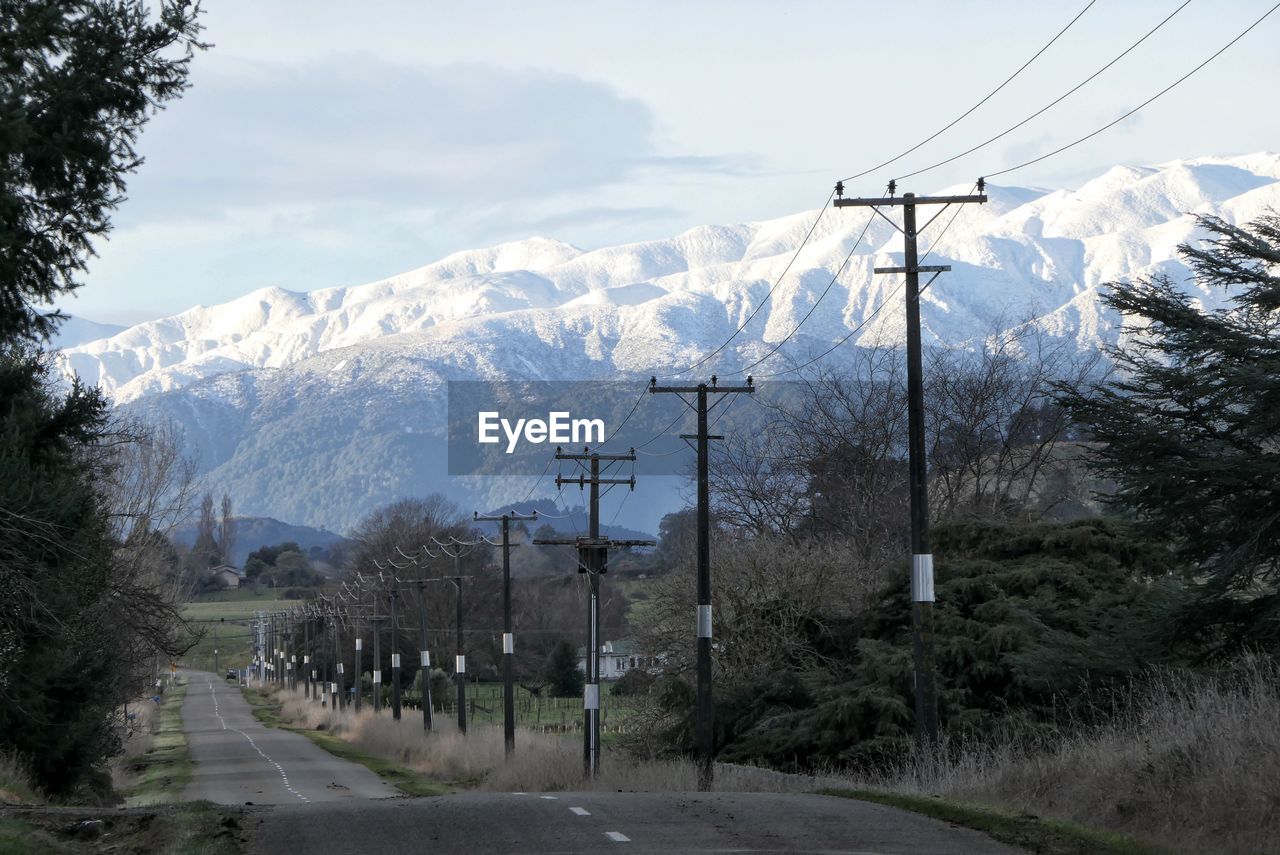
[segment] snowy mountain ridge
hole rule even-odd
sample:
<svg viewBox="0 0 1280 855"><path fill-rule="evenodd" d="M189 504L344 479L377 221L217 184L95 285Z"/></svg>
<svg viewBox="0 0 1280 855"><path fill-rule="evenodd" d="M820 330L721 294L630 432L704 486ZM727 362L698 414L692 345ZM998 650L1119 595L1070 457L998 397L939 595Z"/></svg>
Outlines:
<svg viewBox="0 0 1280 855"><path fill-rule="evenodd" d="M198 307L62 350L65 368L102 387L122 406L177 419L200 448L202 468L211 484L230 491L243 511L342 530L378 502L448 486L439 467L438 427L395 419L408 406L438 411L442 382L452 379L572 379L641 377L682 369L729 338L757 307L763 306L729 348L698 370L731 374L787 338L786 348L755 370L759 377L820 353L856 329L849 345L902 342L905 322L895 303L876 311L896 290L901 277L873 275L872 267L901 264L901 238L887 222L873 218L862 243L854 245L870 214L864 209L828 210L771 297L765 298L799 246L817 211L740 225L698 227L672 238L584 251L545 237L456 253L424 267L371 284L298 293L268 287L215 307ZM989 202L945 213L920 239L929 261L953 266L923 296L922 317L926 343L960 346L1028 320L1088 351L1116 341L1121 323L1097 299L1100 284L1162 271L1186 280L1176 245L1195 238L1194 213L1210 213L1241 223L1280 205L1280 153L1261 153L1235 157L1206 157L1152 166L1116 166L1074 191L988 185ZM489 484L475 500L493 507L528 489ZM624 524L653 531L654 519L624 516ZM801 324L848 257L848 264L808 320ZM1205 303L1219 298L1187 286ZM838 366L843 349L823 360Z"/></svg>

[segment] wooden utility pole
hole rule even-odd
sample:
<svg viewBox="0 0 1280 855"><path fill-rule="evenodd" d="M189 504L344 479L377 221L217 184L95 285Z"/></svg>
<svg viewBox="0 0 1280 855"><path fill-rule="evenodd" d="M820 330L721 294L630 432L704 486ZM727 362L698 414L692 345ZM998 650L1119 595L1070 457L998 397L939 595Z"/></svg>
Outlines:
<svg viewBox="0 0 1280 855"><path fill-rule="evenodd" d="M448 578L455 586L456 606L455 677L457 700L457 715L459 731L465 735L467 728L466 699L466 668L464 635L463 582L466 577L461 574L460 559L478 547L481 541L469 542L460 541L453 537L449 543L442 542L433 536L432 541L440 550L441 554L452 558L454 563L454 575ZM427 551L425 545L422 550Z"/></svg>
<svg viewBox="0 0 1280 855"><path fill-rule="evenodd" d="M418 606L420 647L420 669L422 684L422 706L424 731L431 731L433 724L433 704L430 687L430 657L428 641L428 627L426 607L426 586L429 581L425 575L425 567L419 562L415 560L418 572L416 582L418 589Z"/></svg>
<svg viewBox="0 0 1280 855"><path fill-rule="evenodd" d="M874 267L874 273L902 273L905 277L908 383L910 515L911 527L913 616L912 624L915 677L915 714L917 747L924 750L937 744L939 730L933 626L934 579L928 520L927 465L925 445L922 354L919 295L919 273L934 273L925 288L941 273L951 269L949 265L920 266L918 256L917 235L953 204L985 203L984 182L979 178L976 195L919 197L909 192L895 198L896 183L889 183L889 196L878 198L843 198L843 184L837 184L834 207L869 207L903 234L904 242L903 267ZM916 208L922 205L939 205L943 206L921 229L917 229ZM881 212L879 208L896 206L903 208L903 224L900 228Z"/></svg>
<svg viewBox="0 0 1280 855"><path fill-rule="evenodd" d="M398 587L398 581L392 572L388 590L390 609L392 685L392 704L393 720L399 721L401 717L401 655L399 651L399 639L397 615Z"/></svg>
<svg viewBox="0 0 1280 855"><path fill-rule="evenodd" d="M589 778L598 775L600 760L600 702L599 698L600 666L599 610L600 578L607 570L608 548L647 545L655 545L653 540L611 540L600 535L599 504L601 485L625 485L634 490L635 478L607 478L601 476L600 462L635 462L634 450L626 454L599 454L586 449L580 453L567 453L558 447L554 459L589 463L587 471L574 478L557 475L556 485L576 484L582 489L589 487L589 511L588 536L569 539L534 539L534 543L540 545L572 545L578 548L578 572L587 574L589 586L587 618L586 675L584 686L584 774Z"/></svg>
<svg viewBox="0 0 1280 855"><path fill-rule="evenodd" d="M311 697L312 677L310 666L310 632L311 618L310 607L306 606L303 611L303 630L304 634L303 649L304 696L308 701Z"/></svg>
<svg viewBox="0 0 1280 855"><path fill-rule="evenodd" d="M497 516L482 516L475 512L472 517L476 521L497 521L501 522L503 581L503 607L504 619L503 642L504 718L504 734L505 756L509 758L513 754L515 743L515 719L513 673L514 643L511 604L510 539L510 521L533 521L537 519L536 511L528 516L510 512Z"/></svg>
<svg viewBox="0 0 1280 855"><path fill-rule="evenodd" d="M675 393L687 404L686 394L696 395L695 403L691 405L697 414L697 434L681 436L684 440L696 440L697 466L697 658L696 666L697 676L695 733L700 791L710 790L714 779L714 706L712 690L712 609L709 538L710 529L709 494L709 440L723 437L709 435L708 417L710 409L722 402L724 395L736 393L754 394L753 379L749 376L743 386L719 386L717 377L712 375L710 385L705 383L694 386L658 386L656 378L651 378L649 393ZM722 396L709 405L710 395Z"/></svg>

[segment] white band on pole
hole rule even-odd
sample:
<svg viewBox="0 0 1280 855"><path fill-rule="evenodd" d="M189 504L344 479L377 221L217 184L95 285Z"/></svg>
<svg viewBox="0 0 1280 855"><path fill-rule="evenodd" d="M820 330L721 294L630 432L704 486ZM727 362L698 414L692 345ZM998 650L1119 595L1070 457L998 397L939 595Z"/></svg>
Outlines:
<svg viewBox="0 0 1280 855"><path fill-rule="evenodd" d="M503 654L514 654L514 637L512 633L503 633Z"/></svg>
<svg viewBox="0 0 1280 855"><path fill-rule="evenodd" d="M392 662L391 663L393 668L401 668L401 654L397 653L393 653L391 658Z"/></svg>
<svg viewBox="0 0 1280 855"><path fill-rule="evenodd" d="M357 637L355 640L355 651L362 651L362 638Z"/></svg>
<svg viewBox="0 0 1280 855"><path fill-rule="evenodd" d="M424 668L430 667L430 656L428 651L422 650L420 653L420 666Z"/></svg>
<svg viewBox="0 0 1280 855"><path fill-rule="evenodd" d="M339 662L336 669L338 674L344 674L344 663Z"/></svg>
<svg viewBox="0 0 1280 855"><path fill-rule="evenodd" d="M914 554L912 558L912 594L914 602L934 602L934 585L933 558L932 554Z"/></svg>
<svg viewBox="0 0 1280 855"><path fill-rule="evenodd" d="M584 709L589 710L599 710L599 684L594 684L588 683L584 685Z"/></svg>
<svg viewBox="0 0 1280 855"><path fill-rule="evenodd" d="M310 663L310 659L309 655L304 655L303 663L305 664L309 664Z"/></svg>
<svg viewBox="0 0 1280 855"><path fill-rule="evenodd" d="M455 671L460 674L466 672L465 661L465 655L460 655L455 657Z"/></svg>
<svg viewBox="0 0 1280 855"><path fill-rule="evenodd" d="M337 694L337 682L330 682L330 694Z"/></svg>
<svg viewBox="0 0 1280 855"><path fill-rule="evenodd" d="M297 660L296 654L290 656L290 662L294 664Z"/></svg>
<svg viewBox="0 0 1280 855"><path fill-rule="evenodd" d="M373 672L373 683L381 683L382 674L380 669L375 668Z"/></svg>
<svg viewBox="0 0 1280 855"><path fill-rule="evenodd" d="M697 638L712 638L712 605L697 605Z"/></svg>
<svg viewBox="0 0 1280 855"><path fill-rule="evenodd" d="M293 670L293 667L294 663L290 662L286 664L286 670L291 671Z"/></svg>
<svg viewBox="0 0 1280 855"><path fill-rule="evenodd" d="M312 669L310 673L311 678L314 682L316 680L317 674L315 669Z"/></svg>

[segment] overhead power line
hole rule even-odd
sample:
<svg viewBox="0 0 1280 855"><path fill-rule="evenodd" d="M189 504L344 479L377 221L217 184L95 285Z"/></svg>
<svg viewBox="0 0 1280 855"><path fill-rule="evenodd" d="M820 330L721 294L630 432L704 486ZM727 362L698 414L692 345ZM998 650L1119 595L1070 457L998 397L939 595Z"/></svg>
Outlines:
<svg viewBox="0 0 1280 855"><path fill-rule="evenodd" d="M1066 25L1012 74L982 98L953 120L926 138L888 160L843 179L846 182L858 179L890 165L911 154L952 128L981 107L1002 90L1025 70L1063 35L1095 4L1096 0L1090 0Z"/></svg>
<svg viewBox="0 0 1280 855"><path fill-rule="evenodd" d="M758 374L756 378L770 378L782 376L800 371L816 363L843 345L875 319L884 307L900 293L905 284L905 278L885 297L878 303L871 313L839 340L826 350L797 366L767 374ZM962 205L957 208L926 252L921 257L918 263L923 263L939 245L963 209Z"/></svg>
<svg viewBox="0 0 1280 855"><path fill-rule="evenodd" d="M1181 77L1143 102L1117 118L1090 133L1054 150L1016 165L995 172L987 173L987 178L1006 174L1052 157L1078 145L1100 134L1133 115L1170 91L1194 75L1229 49L1280 8L1280 3L1277 3L1245 29L1214 53Z"/></svg>
<svg viewBox="0 0 1280 855"><path fill-rule="evenodd" d="M663 375L664 379L675 377L693 370L704 364L727 348L755 317L770 299L794 264L814 233L829 207L836 191L832 190L822 206L801 243L794 252L781 273L774 281L766 294L737 329L720 345L686 368L668 375Z"/></svg>
<svg viewBox="0 0 1280 855"><path fill-rule="evenodd" d="M957 154L927 166L897 177L895 181L899 181L926 173L978 151L1006 136L1042 115L1098 77L1147 40L1190 4L1192 0L1185 1L1143 36L1086 78L1048 104L1011 126L982 142Z"/></svg>
<svg viewBox="0 0 1280 855"><path fill-rule="evenodd" d="M727 373L731 376L745 373L760 365L772 357L794 336L813 314L840 278L868 231L875 215L868 214L867 221L841 264L826 287L806 313L789 333L770 349L768 353L736 371Z"/></svg>

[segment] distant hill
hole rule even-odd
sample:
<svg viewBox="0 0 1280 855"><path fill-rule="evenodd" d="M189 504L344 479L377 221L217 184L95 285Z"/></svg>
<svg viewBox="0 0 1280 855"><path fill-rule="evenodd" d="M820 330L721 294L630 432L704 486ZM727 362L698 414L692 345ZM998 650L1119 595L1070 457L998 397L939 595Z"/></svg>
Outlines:
<svg viewBox="0 0 1280 855"><path fill-rule="evenodd" d="M494 516L514 511L525 514L535 511L539 514L539 520L525 524L532 532L545 524L549 525L561 534L571 536L588 533L588 520L586 509L581 506L567 509L548 499L541 499L525 502L505 505L484 514ZM656 535L622 526L608 526L609 514L601 514L604 518L601 527L601 535L616 539L657 540Z"/></svg>
<svg viewBox="0 0 1280 855"><path fill-rule="evenodd" d="M450 476L447 415L449 381L613 381L634 390L640 424L668 405L640 393L649 377L737 376L748 368L775 385L802 365L845 373L858 364L856 346L901 346L907 331L898 278L875 274L876 267L901 264L901 237L892 223L867 213L803 211L772 220L700 226L677 236L585 250L542 236L458 253L378 282L297 292L268 288L133 326L59 351L62 369L102 388L128 415L178 422L196 458L201 491L229 495L238 510L348 532L373 509L407 496L444 492L462 509L495 507L540 489L539 498L553 498L554 482L533 472L506 477ZM928 234L930 259L952 267L919 300L924 346L966 350L1032 328L1047 337L1040 346L1094 355L1119 342L1126 320L1101 299L1105 283L1163 274L1184 285L1186 297L1210 312L1225 306L1230 295L1198 291L1176 247L1203 237L1192 212L1243 224L1280 205L1280 152L1113 167L1072 190L986 183L987 204L972 205ZM679 477L643 477L625 507L615 491L605 517L639 529L656 529L662 516L686 505ZM968 192L969 183L951 187L914 186L944 194ZM629 447L625 432L613 447Z"/></svg>
<svg viewBox="0 0 1280 855"><path fill-rule="evenodd" d="M52 338L50 343L56 349L74 347L116 335L128 328L117 324L100 323L77 317L69 317L59 327L58 331Z"/></svg>
<svg viewBox="0 0 1280 855"><path fill-rule="evenodd" d="M321 529L287 523L268 517L234 517L233 521L235 528L235 541L230 559L235 566L242 567L249 554L262 547L287 542L296 542L306 554L314 547L327 551L337 545L349 543L348 539L336 533ZM191 547L197 534L194 525L177 529L172 536L175 541Z"/></svg>

